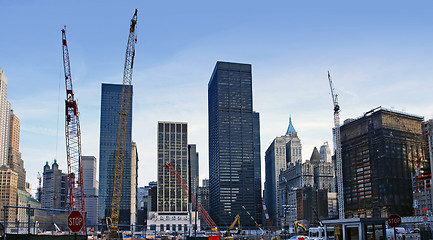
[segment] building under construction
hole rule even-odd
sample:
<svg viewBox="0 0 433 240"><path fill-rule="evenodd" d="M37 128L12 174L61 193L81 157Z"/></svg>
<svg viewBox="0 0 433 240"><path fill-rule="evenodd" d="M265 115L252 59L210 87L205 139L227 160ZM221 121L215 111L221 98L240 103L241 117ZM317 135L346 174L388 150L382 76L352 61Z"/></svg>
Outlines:
<svg viewBox="0 0 433 240"><path fill-rule="evenodd" d="M348 119L341 127L342 161L344 185L345 213L346 217L386 217L391 214L398 214L403 217L413 215L413 193L414 181L417 176L417 170L428 164L424 155L423 121L422 117L382 108L376 108L366 113L358 119Z"/></svg>

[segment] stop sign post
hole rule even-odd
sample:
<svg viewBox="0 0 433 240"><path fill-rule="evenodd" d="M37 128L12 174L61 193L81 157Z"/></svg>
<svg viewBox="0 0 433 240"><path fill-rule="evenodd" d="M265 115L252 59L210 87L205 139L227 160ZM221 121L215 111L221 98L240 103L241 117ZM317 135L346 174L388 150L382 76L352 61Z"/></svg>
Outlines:
<svg viewBox="0 0 433 240"><path fill-rule="evenodd" d="M396 214L393 214L389 216L387 220L388 221L388 225L392 227L398 227L401 223L401 218L400 216Z"/></svg>
<svg viewBox="0 0 433 240"><path fill-rule="evenodd" d="M69 214L68 219L68 225L69 229L73 232L79 232L83 226L84 222L84 218L83 217L79 211L73 211Z"/></svg>

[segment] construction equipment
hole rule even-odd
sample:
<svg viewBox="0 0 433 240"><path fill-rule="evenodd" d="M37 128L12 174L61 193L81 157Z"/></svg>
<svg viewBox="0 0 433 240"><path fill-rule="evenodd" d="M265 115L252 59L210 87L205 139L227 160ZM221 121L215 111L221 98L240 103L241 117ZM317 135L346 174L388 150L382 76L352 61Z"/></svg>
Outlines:
<svg viewBox="0 0 433 240"><path fill-rule="evenodd" d="M136 33L137 9L136 9L131 21L128 40L127 44L126 55L123 78L123 84L119 117L117 144L114 172L114 177L113 192L111 206L111 217L107 221L108 226L109 224L110 239L118 238L118 227L120 211L120 207L122 184L123 171L126 148L127 147L126 140L128 121L130 103L133 66L135 54Z"/></svg>
<svg viewBox="0 0 433 240"><path fill-rule="evenodd" d="M236 217L235 218L235 219L228 229L227 232L226 237L222 238L225 240L233 240L233 238L232 234L239 234L241 233L240 216L238 213ZM232 232L237 222L238 226L235 232Z"/></svg>
<svg viewBox="0 0 433 240"><path fill-rule="evenodd" d="M66 93L65 108L66 106L65 117L65 132L67 156L68 170L69 199L71 211L79 211L84 214L85 212L84 192L83 183L83 172L81 160L81 137L79 117L78 106L74 96L72 84L70 63L67 43L66 38L66 33L65 28L62 28L62 35L63 61L65 75Z"/></svg>
<svg viewBox="0 0 433 240"><path fill-rule="evenodd" d="M198 202L193 194L191 194L192 202L193 203L195 208L199 210L200 214L205 221L208 226L211 227L212 231L218 231L218 235L219 234L219 230L215 223L201 204L202 203ZM166 162L163 166L167 168L169 170L170 174L174 176L177 182L181 187L185 194L188 195L189 189L187 185L173 166L168 162Z"/></svg>
<svg viewBox="0 0 433 240"><path fill-rule="evenodd" d="M263 235L264 233L264 231L260 226L255 219L245 207L245 206L242 205L242 207L250 217L257 227L261 232Z"/></svg>
<svg viewBox="0 0 433 240"><path fill-rule="evenodd" d="M298 221L295 221L294 223L294 227L295 235L298 235L298 227L301 227L304 231L305 235L307 235L308 234L307 229L305 225Z"/></svg>
<svg viewBox="0 0 433 240"><path fill-rule="evenodd" d="M345 219L344 212L344 202L343 183L342 160L341 146L340 127L340 118L339 114L340 110L340 107L338 103L338 97L333 86L331 76L328 70L328 78L330 86L333 103L334 109L334 143L336 160L337 170L337 182L338 188L337 192L338 196L338 205L339 219Z"/></svg>
<svg viewBox="0 0 433 240"><path fill-rule="evenodd" d="M265 202L263 198L262 197L262 202L263 208L265 215L265 217L267 221L269 227L272 233L274 230L273 226L272 221L269 216Z"/></svg>

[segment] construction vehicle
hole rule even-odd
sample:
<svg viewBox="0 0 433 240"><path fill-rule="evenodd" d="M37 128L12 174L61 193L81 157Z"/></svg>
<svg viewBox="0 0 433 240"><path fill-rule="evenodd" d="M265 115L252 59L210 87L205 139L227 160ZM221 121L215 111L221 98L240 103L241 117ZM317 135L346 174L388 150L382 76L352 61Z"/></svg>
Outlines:
<svg viewBox="0 0 433 240"><path fill-rule="evenodd" d="M226 235L223 239L226 240L233 240L233 238L232 234L239 234L241 233L240 216L238 213L236 217L235 218L235 219L228 229ZM236 231L233 231L237 222L238 226L236 229Z"/></svg>
<svg viewBox="0 0 433 240"><path fill-rule="evenodd" d="M85 214L84 192L83 183L83 170L81 160L81 137L79 117L78 106L74 96L72 84L71 72L68 48L66 37L66 31L63 27L62 34L63 62L64 68L66 89L65 112L65 132L67 156L68 172L69 198L70 207L71 211L79 211L83 214Z"/></svg>
<svg viewBox="0 0 433 240"><path fill-rule="evenodd" d="M294 227L295 235L298 235L298 227L300 227L304 230L304 234L307 235L308 232L306 226L300 222L299 221L295 221L294 223Z"/></svg>
<svg viewBox="0 0 433 240"><path fill-rule="evenodd" d="M328 79L330 86L334 109L334 143L336 160L337 170L337 183L338 205L339 219L345 219L344 212L344 201L343 184L342 161L341 145L340 128L340 117L339 115L340 111L340 107L338 103L338 97L333 86L331 76L328 70Z"/></svg>
<svg viewBox="0 0 433 240"><path fill-rule="evenodd" d="M109 230L109 236L111 240L119 237L118 232L118 227L120 211L120 207L122 184L123 171L126 148L126 140L128 121L130 103L132 76L135 53L135 44L137 40L136 35L137 9L136 9L131 21L127 46L123 78L123 85L121 99L121 103L119 115L119 119L117 143L114 171L114 175L113 192L111 206L111 217L106 219Z"/></svg>

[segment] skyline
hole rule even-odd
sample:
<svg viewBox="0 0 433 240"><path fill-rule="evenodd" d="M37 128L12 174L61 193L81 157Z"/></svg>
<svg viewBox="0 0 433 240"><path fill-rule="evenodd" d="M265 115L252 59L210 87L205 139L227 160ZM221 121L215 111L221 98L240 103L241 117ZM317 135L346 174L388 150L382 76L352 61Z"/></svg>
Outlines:
<svg viewBox="0 0 433 240"><path fill-rule="evenodd" d="M275 137L284 135L290 115L303 146L303 160L308 159L315 146L320 147L326 140L332 145L333 109L327 74L330 70L341 108L341 122L348 118L355 118L376 107L381 106L423 116L425 120L433 118L433 108L430 88L432 81L433 27L430 23L430 10L433 6L433 2L423 1L413 4L391 1L378 3L371 1L355 4L336 1L312 4L277 1L273 5L256 2L239 2L221 1L218 5L195 1L168 4L133 1L128 3L79 1L68 4L48 1L22 1L18 3L0 1L2 29L0 41L0 66L8 79L8 99L21 124L20 150L27 173L27 179L35 190L37 183L37 171L42 173L45 162L57 159L62 170L67 171L64 131L64 109L65 89L61 50L61 28L66 25L73 83L80 113L83 154L95 156L99 160L99 135L101 83L121 84L129 22L135 8L138 8L136 56L132 83L134 87L132 134L139 153L139 187L157 179L157 121L189 122L189 144L197 144L200 162L200 180L208 176L207 86L217 60L252 64L253 108L260 113L262 177L264 181L264 152Z"/></svg>

